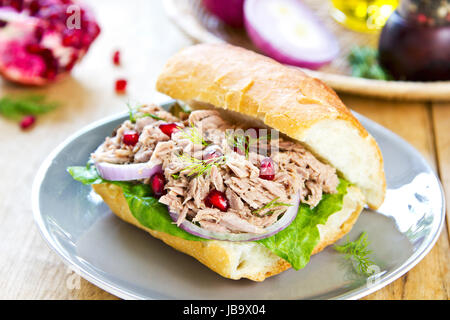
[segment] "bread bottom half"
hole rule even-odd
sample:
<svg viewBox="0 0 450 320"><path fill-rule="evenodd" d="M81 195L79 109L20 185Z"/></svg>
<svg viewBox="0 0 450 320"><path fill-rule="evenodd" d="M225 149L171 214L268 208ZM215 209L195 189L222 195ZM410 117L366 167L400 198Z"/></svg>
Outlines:
<svg viewBox="0 0 450 320"><path fill-rule="evenodd" d="M104 183L93 185L93 189L100 195L114 213L123 220L149 232L152 236L161 240L175 249L193 257L209 268L226 278L235 279L247 278L254 281L262 281L266 278L280 273L291 267L289 263L276 255L259 243L253 242L233 242L213 240L205 241L194 241L182 239L163 232L152 230L140 224L132 214L125 199L121 188L113 184ZM351 230L363 208L364 202L364 197L358 188L350 186L344 199L343 208L329 217L326 225L319 225L320 241L314 249L312 254L316 254L329 245L335 242Z"/></svg>

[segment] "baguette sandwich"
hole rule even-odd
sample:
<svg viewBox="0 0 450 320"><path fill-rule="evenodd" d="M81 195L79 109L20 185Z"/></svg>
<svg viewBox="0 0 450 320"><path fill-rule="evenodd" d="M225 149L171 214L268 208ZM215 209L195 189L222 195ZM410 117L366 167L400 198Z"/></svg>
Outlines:
<svg viewBox="0 0 450 320"><path fill-rule="evenodd" d="M72 167L68 170L76 180L90 184L118 217L148 232L172 247L193 257L223 277L234 279L247 278L258 282L292 267L298 270L307 264L311 255L319 252L349 232L365 205L375 209L383 203L385 192L385 181L382 156L377 144L332 90L320 81L305 75L302 71L279 64L271 59L241 48L223 44L202 44L186 48L169 59L157 81L157 90L177 100L170 112L152 104L130 109L130 119L121 124L91 156L91 162L85 167Z"/></svg>

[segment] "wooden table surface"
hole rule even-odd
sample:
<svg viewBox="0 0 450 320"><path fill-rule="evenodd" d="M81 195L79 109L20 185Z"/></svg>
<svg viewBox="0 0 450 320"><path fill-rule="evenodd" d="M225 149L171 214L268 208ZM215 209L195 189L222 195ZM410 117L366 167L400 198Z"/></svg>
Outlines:
<svg viewBox="0 0 450 320"><path fill-rule="evenodd" d="M97 0L90 2L102 25L102 33L83 62L77 67L71 77L46 88L32 91L45 93L49 99L60 101L61 105L57 110L39 118L36 127L28 132L22 132L15 123L0 119L0 143L2 147L0 162L1 173L0 198L0 299L114 299L117 298L76 275L64 265L61 259L45 244L33 220L31 206L31 185L37 169L50 151L71 134L93 121L123 110L127 101L146 102L161 102L166 98L154 91L155 79L167 58L181 48L190 44L190 40L174 27L166 17L160 0L137 0L126 2L115 0ZM438 174L446 191L447 209L450 201L450 103L402 102L369 99L343 94L339 94L347 106L372 119L401 136L421 152ZM364 299L448 299L450 294L449 253L449 225L448 220L437 243L426 257L403 277ZM113 84L118 77L126 77L129 81L128 95L122 97L114 95ZM31 90L0 82L0 93L17 93ZM123 67L113 67L111 60L112 53L117 47L122 51Z"/></svg>

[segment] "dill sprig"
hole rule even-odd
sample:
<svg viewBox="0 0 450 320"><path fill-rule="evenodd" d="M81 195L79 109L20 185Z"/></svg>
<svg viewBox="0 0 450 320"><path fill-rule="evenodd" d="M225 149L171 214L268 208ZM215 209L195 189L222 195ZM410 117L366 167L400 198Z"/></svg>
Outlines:
<svg viewBox="0 0 450 320"><path fill-rule="evenodd" d="M358 239L352 242L347 239L346 243L342 245L334 245L334 249L339 252L345 254L345 258L352 262L353 267L358 274L370 276L369 267L375 264L368 256L373 252L367 248L368 244L366 232L363 232Z"/></svg>
<svg viewBox="0 0 450 320"><path fill-rule="evenodd" d="M211 159L206 161L198 159L184 153L180 154L182 155L178 155L182 161L189 164L188 166L181 170L181 172L185 171L189 171L188 176L193 176L198 177L204 174L209 174L213 166L218 166L224 164L226 160L226 156L222 156Z"/></svg>
<svg viewBox="0 0 450 320"><path fill-rule="evenodd" d="M248 159L250 151L253 145L258 145L260 140L264 140L269 141L271 138L270 134L256 138L252 137L250 134L230 132L226 132L226 137L228 144L238 150L240 154L245 155L245 158Z"/></svg>
<svg viewBox="0 0 450 320"><path fill-rule="evenodd" d="M41 95L33 94L35 95L29 95L17 97L5 96L0 99L0 114L5 117L13 120L17 120L21 118L26 115L37 115L46 113L54 109L59 105L55 102L49 102L45 101L45 96Z"/></svg>
<svg viewBox="0 0 450 320"><path fill-rule="evenodd" d="M352 48L350 53L348 57L348 61L352 69L352 76L366 78L371 79L388 80L392 80L392 76L385 70L380 66L378 59L378 50L370 47L356 47L358 46Z"/></svg>
<svg viewBox="0 0 450 320"><path fill-rule="evenodd" d="M191 124L190 127L186 128L179 127L180 131L180 135L185 139L187 139L191 141L194 145L199 145L208 146L209 144L204 140L202 135L198 128Z"/></svg>
<svg viewBox="0 0 450 320"><path fill-rule="evenodd" d="M256 214L266 209L279 207L282 206L292 206L292 204L280 202L278 202L276 201L280 198L278 197L277 197L262 207L256 210L252 211L252 214Z"/></svg>
<svg viewBox="0 0 450 320"><path fill-rule="evenodd" d="M133 107L128 104L127 105L127 106L129 110L129 118L132 123L135 123L137 119L146 117L150 117L156 120L160 120L165 121L165 119L159 117L153 114L149 113L141 113L137 110L142 106Z"/></svg>

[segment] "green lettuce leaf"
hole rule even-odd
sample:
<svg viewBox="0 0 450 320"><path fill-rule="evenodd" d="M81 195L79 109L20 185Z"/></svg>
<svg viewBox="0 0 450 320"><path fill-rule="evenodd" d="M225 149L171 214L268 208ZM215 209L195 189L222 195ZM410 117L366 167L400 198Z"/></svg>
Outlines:
<svg viewBox="0 0 450 320"><path fill-rule="evenodd" d="M277 255L290 263L294 269L298 270L304 267L309 262L312 251L318 243L320 239L320 235L317 225L326 223L329 216L342 209L343 199L347 192L348 182L341 178L336 194L324 194L321 200L317 206L311 209L308 205L302 203L299 207L298 215L290 225L285 229L271 237L263 239L258 241Z"/></svg>
<svg viewBox="0 0 450 320"><path fill-rule="evenodd" d="M76 180L86 185L105 183L108 182L120 186L130 209L134 217L144 226L153 230L159 231L188 240L202 241L206 240L191 234L178 227L171 219L166 206L158 202L158 198L152 197L151 189L148 185L131 182L115 181L104 180L98 173L96 169L92 164L88 163L86 167L69 167L67 170L72 176Z"/></svg>
<svg viewBox="0 0 450 320"><path fill-rule="evenodd" d="M317 224L325 224L329 216L342 208L344 196L347 192L348 182L340 178L337 194L324 194L322 199L316 207L312 208L305 204L300 204L298 215L287 228L271 237L257 241L279 256L287 261L297 270L303 268L309 261L313 249L321 239ZM69 167L67 171L71 174L74 179L87 185L96 184L107 182L121 187L131 212L142 225L153 230L159 231L188 240L201 241L207 241L207 239L192 235L176 226L170 217L166 206L160 203L152 194L151 189L148 185L131 182L107 181L100 177L95 167L88 163L87 167Z"/></svg>

